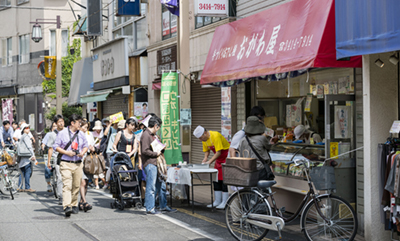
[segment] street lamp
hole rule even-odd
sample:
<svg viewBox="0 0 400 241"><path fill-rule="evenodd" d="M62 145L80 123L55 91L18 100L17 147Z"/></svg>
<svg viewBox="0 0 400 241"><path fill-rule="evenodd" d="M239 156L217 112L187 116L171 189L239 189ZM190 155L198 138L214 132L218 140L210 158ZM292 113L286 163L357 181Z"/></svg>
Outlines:
<svg viewBox="0 0 400 241"><path fill-rule="evenodd" d="M33 25L32 32L32 40L37 43L41 41L42 39L41 26L37 23Z"/></svg>
<svg viewBox="0 0 400 241"><path fill-rule="evenodd" d="M53 19L38 19L37 18L35 22L31 22L29 23L34 24L32 28L32 36L31 38L34 42L39 43L42 39L41 27L40 24L55 24L57 25L56 34L56 114L62 114L62 82L61 55L62 51L61 46L61 22L60 17L61 16L57 15L55 20Z"/></svg>

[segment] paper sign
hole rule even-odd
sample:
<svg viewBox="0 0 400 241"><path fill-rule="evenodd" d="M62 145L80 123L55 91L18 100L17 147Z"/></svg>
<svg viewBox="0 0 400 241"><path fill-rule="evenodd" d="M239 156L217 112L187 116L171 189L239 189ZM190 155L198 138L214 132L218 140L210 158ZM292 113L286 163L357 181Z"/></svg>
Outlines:
<svg viewBox="0 0 400 241"><path fill-rule="evenodd" d="M329 83L325 83L323 84L324 88L324 94L327 95L329 94Z"/></svg>
<svg viewBox="0 0 400 241"><path fill-rule="evenodd" d="M330 145L330 158L334 159L338 159L338 157L337 157L339 154L339 143L337 142L331 142Z"/></svg>
<svg viewBox="0 0 400 241"><path fill-rule="evenodd" d="M400 133L400 122L399 120L395 120L397 121L394 121L390 130L390 133L394 134L395 133Z"/></svg>
<svg viewBox="0 0 400 241"><path fill-rule="evenodd" d="M340 139L345 138L350 138L351 126L350 127L351 121L351 117L350 113L351 111L351 107L347 106L335 106L335 138L339 138Z"/></svg>
<svg viewBox="0 0 400 241"><path fill-rule="evenodd" d="M324 86L322 85L317 85L317 98L323 98L324 96Z"/></svg>
<svg viewBox="0 0 400 241"><path fill-rule="evenodd" d="M118 113L111 115L110 116L110 121L112 124L117 123L122 120L124 120L123 114L122 112L118 112Z"/></svg>
<svg viewBox="0 0 400 241"><path fill-rule="evenodd" d="M142 122L146 127L147 129L149 121L152 116L153 115L150 115L146 117Z"/></svg>
<svg viewBox="0 0 400 241"><path fill-rule="evenodd" d="M151 146L154 152L160 152L167 146L165 145L160 141L156 138L151 144Z"/></svg>
<svg viewBox="0 0 400 241"><path fill-rule="evenodd" d="M267 127L265 130L265 133L267 136L274 137L274 130Z"/></svg>
<svg viewBox="0 0 400 241"><path fill-rule="evenodd" d="M306 112L310 112L311 110L311 106L312 98L313 96L309 94L309 96L308 94L306 100L305 105L305 109L304 111Z"/></svg>
<svg viewBox="0 0 400 241"><path fill-rule="evenodd" d="M344 94L348 93L349 88L348 83L349 85L349 77L347 76L348 77L339 78L338 83L338 93L340 94Z"/></svg>
<svg viewBox="0 0 400 241"><path fill-rule="evenodd" d="M332 81L330 82L329 83L329 94L336 94L338 93L337 86L337 81Z"/></svg>

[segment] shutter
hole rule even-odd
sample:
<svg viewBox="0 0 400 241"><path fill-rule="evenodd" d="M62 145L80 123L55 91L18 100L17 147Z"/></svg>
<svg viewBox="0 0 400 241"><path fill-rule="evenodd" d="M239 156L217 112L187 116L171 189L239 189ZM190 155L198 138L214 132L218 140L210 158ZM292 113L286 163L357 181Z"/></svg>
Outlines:
<svg viewBox="0 0 400 241"><path fill-rule="evenodd" d="M119 112L128 113L128 103L129 95L126 95L121 93L116 95L114 94L110 94L107 99L106 101L102 102L102 106L103 110L102 115L103 113L103 118L105 118L111 115Z"/></svg>
<svg viewBox="0 0 400 241"><path fill-rule="evenodd" d="M221 132L221 89L218 87L202 88L200 83L191 83L191 98L192 120L192 124L191 135L195 129L199 124L208 130ZM191 150L191 159L190 163L201 163L204 157L202 146L202 142L198 139L192 135Z"/></svg>

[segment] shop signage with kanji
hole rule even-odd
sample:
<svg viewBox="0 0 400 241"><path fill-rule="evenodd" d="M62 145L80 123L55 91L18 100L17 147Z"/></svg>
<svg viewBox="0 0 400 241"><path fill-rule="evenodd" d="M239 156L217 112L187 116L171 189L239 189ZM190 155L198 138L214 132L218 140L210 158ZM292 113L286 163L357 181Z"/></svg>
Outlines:
<svg viewBox="0 0 400 241"><path fill-rule="evenodd" d="M180 134L179 115L180 109L179 109L178 86L179 86L178 73L174 72L166 72L162 74L161 89L160 101L161 115L162 124L161 129L162 134L161 135L162 141L166 146L164 154L167 164L174 164L183 161L180 143Z"/></svg>

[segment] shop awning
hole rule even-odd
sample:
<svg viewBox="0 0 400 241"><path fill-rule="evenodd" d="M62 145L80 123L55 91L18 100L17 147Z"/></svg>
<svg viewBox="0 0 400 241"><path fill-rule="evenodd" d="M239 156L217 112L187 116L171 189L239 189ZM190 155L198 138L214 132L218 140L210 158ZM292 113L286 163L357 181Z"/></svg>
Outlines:
<svg viewBox="0 0 400 241"><path fill-rule="evenodd" d="M387 52L400 50L400 22L398 18L400 10L400 4L398 0L340 0L336 0L335 6L336 10L336 42L337 58L341 58L353 56Z"/></svg>
<svg viewBox="0 0 400 241"><path fill-rule="evenodd" d="M77 61L73 66L69 95L68 100L68 105L70 106L77 105L81 104L80 96L86 93L91 90L90 86L93 81L93 63L90 57Z"/></svg>
<svg viewBox="0 0 400 241"><path fill-rule="evenodd" d="M161 90L161 80L156 80L152 82L152 90Z"/></svg>
<svg viewBox="0 0 400 241"><path fill-rule="evenodd" d="M112 93L112 90L108 90L110 91L97 91L91 92L85 95L81 95L80 101L82 102L80 103L84 103L97 102L106 101L109 94Z"/></svg>
<svg viewBox="0 0 400 241"><path fill-rule="evenodd" d="M215 32L201 78L201 84L207 84L232 80L242 79L315 67L362 67L361 57L354 57L349 60L336 61L335 38L335 9L333 0L294 0L290 2L274 7L240 20L217 27Z"/></svg>

